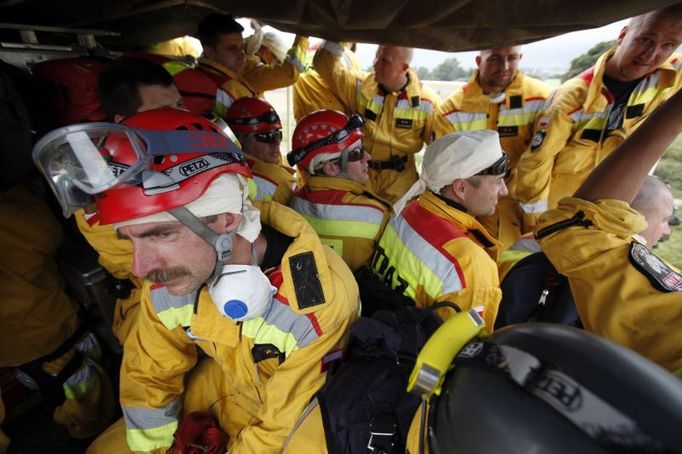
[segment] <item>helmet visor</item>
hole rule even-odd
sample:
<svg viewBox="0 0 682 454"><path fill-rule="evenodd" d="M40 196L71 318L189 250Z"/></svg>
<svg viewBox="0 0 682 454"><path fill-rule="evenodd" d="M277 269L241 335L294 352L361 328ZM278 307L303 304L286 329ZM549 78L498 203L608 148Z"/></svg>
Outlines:
<svg viewBox="0 0 682 454"><path fill-rule="evenodd" d="M65 217L90 203L90 196L100 193L121 183L138 184L142 171L150 167L151 159L145 152L145 144L130 127L108 123L90 123L60 128L45 135L33 148L33 158L36 165L46 178L62 207ZM110 145L115 143L118 150L124 143L131 152L126 157L127 164L115 162Z"/></svg>

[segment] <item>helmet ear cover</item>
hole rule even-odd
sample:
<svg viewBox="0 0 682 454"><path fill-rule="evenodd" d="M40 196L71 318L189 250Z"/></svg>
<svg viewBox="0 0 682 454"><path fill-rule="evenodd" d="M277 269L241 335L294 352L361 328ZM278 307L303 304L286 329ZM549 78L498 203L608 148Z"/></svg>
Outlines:
<svg viewBox="0 0 682 454"><path fill-rule="evenodd" d="M303 117L296 126L293 136L292 151L286 156L290 165L297 165L307 170L313 158L321 153L340 153L362 138L363 134L360 129L365 125L364 119L359 115L355 114L349 118L341 112L332 110L320 110Z"/></svg>

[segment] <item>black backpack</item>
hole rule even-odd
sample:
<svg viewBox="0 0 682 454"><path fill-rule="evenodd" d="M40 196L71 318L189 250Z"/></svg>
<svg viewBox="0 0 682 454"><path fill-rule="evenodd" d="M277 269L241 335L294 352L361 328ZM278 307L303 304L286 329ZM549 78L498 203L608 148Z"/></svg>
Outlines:
<svg viewBox="0 0 682 454"><path fill-rule="evenodd" d="M456 305L449 303L438 303L428 309L417 309L414 305L391 311L379 310L370 318L362 317L351 326L351 338L345 359L331 371L324 386L316 395L321 411L329 454L364 453L404 453L407 435L414 415L421 402L421 397L406 392L409 377L419 352L428 339L443 322L432 310L441 307L451 307L458 312Z"/></svg>
<svg viewBox="0 0 682 454"><path fill-rule="evenodd" d="M507 325L526 322L546 322L573 326L583 328L569 284L568 279L557 271L543 252L538 252L525 257L513 266L501 284L502 298L495 323L496 330Z"/></svg>

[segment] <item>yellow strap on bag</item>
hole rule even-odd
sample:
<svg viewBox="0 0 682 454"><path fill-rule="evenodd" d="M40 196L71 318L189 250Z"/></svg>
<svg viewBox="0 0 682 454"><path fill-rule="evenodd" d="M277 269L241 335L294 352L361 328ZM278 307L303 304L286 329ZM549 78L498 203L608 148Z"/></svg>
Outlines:
<svg viewBox="0 0 682 454"><path fill-rule="evenodd" d="M458 352L471 340L481 332L485 326L484 320L472 309L467 312L461 312L450 318L429 338L419 354L409 380L407 392L414 390L421 395L423 399L427 400L434 395L440 395L442 385L445 375Z"/></svg>

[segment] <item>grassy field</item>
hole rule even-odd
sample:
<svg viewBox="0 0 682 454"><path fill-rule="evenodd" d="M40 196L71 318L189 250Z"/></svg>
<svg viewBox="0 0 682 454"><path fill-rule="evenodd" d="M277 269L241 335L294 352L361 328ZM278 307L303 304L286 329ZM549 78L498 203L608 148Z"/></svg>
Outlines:
<svg viewBox="0 0 682 454"><path fill-rule="evenodd" d="M656 168L655 175L661 178L671 185L676 199L682 199L682 138L678 137L663 157ZM673 228L673 232L670 238L666 241L660 244L656 249L656 253L673 265L682 270L682 225ZM678 207L678 215L682 215L682 207Z"/></svg>

